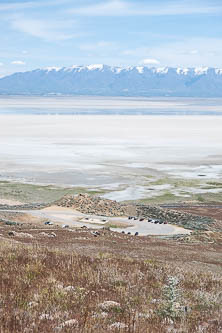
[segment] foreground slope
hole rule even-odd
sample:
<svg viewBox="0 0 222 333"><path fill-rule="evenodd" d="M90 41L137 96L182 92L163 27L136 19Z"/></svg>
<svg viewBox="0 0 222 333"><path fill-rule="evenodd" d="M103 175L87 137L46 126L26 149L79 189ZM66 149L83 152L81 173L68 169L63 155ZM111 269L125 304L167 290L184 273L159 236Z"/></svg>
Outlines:
<svg viewBox="0 0 222 333"><path fill-rule="evenodd" d="M0 79L0 94L15 94L30 95L55 94L117 96L146 96L199 97L222 97L222 69L210 68L206 67L181 69L183 68L150 68L141 66L124 68L101 65L91 65L89 66L74 66L67 68L57 68L53 67L45 69L39 69L27 72L14 74Z"/></svg>
<svg viewBox="0 0 222 333"><path fill-rule="evenodd" d="M0 320L1 332L8 333L48 332L121 333L134 333L205 332L214 333L221 332L222 325L221 290L222 286L221 271L221 253L222 247L221 220L217 229L208 231L197 230L189 235L174 236L169 238L146 236L137 236L109 231L109 228L95 229L84 227L74 227L62 228L58 221L50 224L46 223L43 215L32 217L29 211L21 210L21 205L6 207L2 204L0 211ZM66 196L56 202L61 206L83 209L103 210L107 211L107 205L114 210L122 210L118 203L82 195L75 197ZM156 214L156 210L148 213Z"/></svg>
<svg viewBox="0 0 222 333"><path fill-rule="evenodd" d="M221 242L198 241L194 239L189 242L160 240L149 237L135 237L103 231L95 239L90 230L64 230L57 228L49 229L23 225L21 230L15 226L16 234L12 236L11 226L4 226L1 231L0 262L0 278L1 308L0 325L3 332L81 332L88 333L129 332L133 333L204 332L216 333L221 331L222 324L221 301Z"/></svg>

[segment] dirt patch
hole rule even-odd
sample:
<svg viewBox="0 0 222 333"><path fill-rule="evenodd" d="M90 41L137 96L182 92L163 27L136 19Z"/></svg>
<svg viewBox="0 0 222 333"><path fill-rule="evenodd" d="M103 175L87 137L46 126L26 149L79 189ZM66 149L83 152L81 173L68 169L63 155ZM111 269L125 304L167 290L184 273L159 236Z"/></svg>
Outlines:
<svg viewBox="0 0 222 333"><path fill-rule="evenodd" d="M45 220L27 213L19 212L10 212L0 211L0 220L5 221L11 221L12 223L25 224L38 225L44 221Z"/></svg>
<svg viewBox="0 0 222 333"><path fill-rule="evenodd" d="M204 216L210 217L214 219L216 219L222 221L222 206L221 208L209 207L211 206L205 207L201 207L202 206L198 207L191 207L181 208L177 208L178 211L182 211L188 213Z"/></svg>
<svg viewBox="0 0 222 333"><path fill-rule="evenodd" d="M0 205L14 206L15 205L22 205L23 203L19 201L7 199L0 199Z"/></svg>

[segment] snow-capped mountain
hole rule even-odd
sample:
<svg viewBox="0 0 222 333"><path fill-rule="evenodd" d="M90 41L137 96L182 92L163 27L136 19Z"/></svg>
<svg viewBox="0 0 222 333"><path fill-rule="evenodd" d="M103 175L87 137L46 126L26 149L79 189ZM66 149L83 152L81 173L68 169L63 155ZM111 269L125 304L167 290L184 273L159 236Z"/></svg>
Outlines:
<svg viewBox="0 0 222 333"><path fill-rule="evenodd" d="M24 94L32 95L53 94L117 96L168 96L177 97L181 96L188 97L222 97L222 69L204 67L194 68L173 68L169 67L155 68L150 68L145 66L117 67L112 67L104 65L91 65L87 66L74 66L66 68L62 68L52 67L44 69L39 69L27 72L19 73L4 77L0 79L0 94Z"/></svg>

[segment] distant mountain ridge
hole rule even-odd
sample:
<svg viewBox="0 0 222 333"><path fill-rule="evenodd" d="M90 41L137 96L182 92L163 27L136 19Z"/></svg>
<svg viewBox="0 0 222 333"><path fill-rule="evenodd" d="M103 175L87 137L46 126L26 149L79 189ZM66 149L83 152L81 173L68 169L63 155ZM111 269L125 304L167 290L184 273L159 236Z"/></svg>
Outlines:
<svg viewBox="0 0 222 333"><path fill-rule="evenodd" d="M60 95L87 95L110 96L145 96L150 97L161 96L184 97L222 97L222 69L205 67L191 68L174 68L170 67L152 68L144 66L118 67L113 67L105 65L90 65L88 66L76 66L59 68L53 67L25 72L18 72L0 79L0 94L9 95L46 95L51 94Z"/></svg>

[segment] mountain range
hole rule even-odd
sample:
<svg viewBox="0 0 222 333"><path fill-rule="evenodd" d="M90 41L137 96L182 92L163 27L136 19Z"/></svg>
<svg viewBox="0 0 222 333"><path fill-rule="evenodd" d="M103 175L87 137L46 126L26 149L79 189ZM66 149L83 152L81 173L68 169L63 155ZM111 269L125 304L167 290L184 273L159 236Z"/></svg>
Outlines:
<svg viewBox="0 0 222 333"><path fill-rule="evenodd" d="M145 96L149 97L160 96L185 97L222 97L222 69L204 67L194 68L174 68L170 67L152 68L144 66L118 67L113 67L105 65L91 65L87 66L76 66L59 68L53 67L24 72L18 72L0 79L0 94L4 95L87 95L110 96Z"/></svg>

